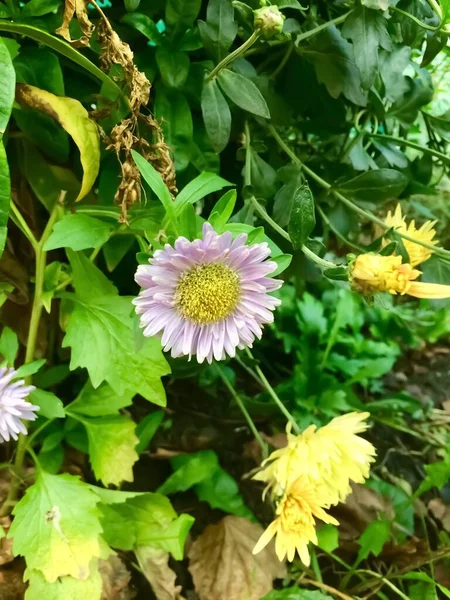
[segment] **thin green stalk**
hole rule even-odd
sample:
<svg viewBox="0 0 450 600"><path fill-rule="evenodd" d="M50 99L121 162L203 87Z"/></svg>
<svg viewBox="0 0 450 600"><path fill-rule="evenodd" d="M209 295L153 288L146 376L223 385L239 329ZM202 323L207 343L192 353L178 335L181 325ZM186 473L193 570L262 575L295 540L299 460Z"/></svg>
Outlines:
<svg viewBox="0 0 450 600"><path fill-rule="evenodd" d="M248 39L239 47L228 55L221 61L214 68L205 78L206 81L210 81L216 77L221 70L225 68L234 60L240 56L254 44L258 39L260 35L258 31L254 31Z"/></svg>
<svg viewBox="0 0 450 600"><path fill-rule="evenodd" d="M29 241L35 251L36 251L38 244L37 240L23 217L15 203L11 199L11 204L10 202L12 216L14 221L21 231Z"/></svg>
<svg viewBox="0 0 450 600"><path fill-rule="evenodd" d="M255 370L262 382L267 391L275 403L286 418L292 425L294 430L297 434L301 433L301 430L294 418L287 409L265 376L263 372L260 367L256 364ZM247 347L246 351L249 357L253 360L255 360L250 350Z"/></svg>
<svg viewBox="0 0 450 600"><path fill-rule="evenodd" d="M398 13L412 20L420 26L425 29L434 32L439 30L440 26L435 27L427 24L423 22L413 15L404 10L400 9L395 6L390 6L390 10Z"/></svg>
<svg viewBox="0 0 450 600"><path fill-rule="evenodd" d="M36 271L35 276L35 289L28 335L24 365L33 361L35 352L39 325L43 307L42 296L44 285L44 279L46 264L46 257L47 253L44 249L45 244L52 231L54 224L58 218L61 208L59 200L55 205L39 242L34 246ZM14 465L14 469L17 477L12 483L6 500L2 508L2 514L6 514L9 509L15 502L21 481L20 477L27 447L28 440L26 434L20 434L18 441ZM27 384L31 384L31 376L27 376L25 380Z"/></svg>
<svg viewBox="0 0 450 600"><path fill-rule="evenodd" d="M341 241L352 248L360 252L364 252L364 249L360 246L352 242L342 235L337 228L333 225L331 221L328 217L324 212L321 206L317 203L316 207L323 220L326 224Z"/></svg>
<svg viewBox="0 0 450 600"><path fill-rule="evenodd" d="M272 135L283 150L291 159L295 163L302 167L304 172L317 182L320 186L327 190L354 212L355 212L386 230L391 229L385 222L374 215L370 212L363 209L336 190L332 189L331 185L323 179L300 160L279 135L275 128L269 124L269 129ZM397 231L397 235L404 239L415 243L432 250L437 255L450 259L450 251L444 249L421 241L401 232ZM382 136L389 139L392 136ZM400 138L392 138L396 141ZM408 142L410 145L412 142Z"/></svg>
<svg viewBox="0 0 450 600"><path fill-rule="evenodd" d="M294 43L290 42L292 43L289 43L288 47L282 59L275 70L273 72L270 76L271 79L276 79L276 78L286 65L295 47Z"/></svg>
<svg viewBox="0 0 450 600"><path fill-rule="evenodd" d="M396 143L400 145L405 145L436 157L448 164L450 163L450 157L438 151L431 148L425 147L412 141L394 136L382 134L375 133L371 133L367 132L367 135L372 138L388 141Z"/></svg>
<svg viewBox="0 0 450 600"><path fill-rule="evenodd" d="M336 25L341 23L345 21L352 11L348 11L347 13L329 21L312 29L301 34L296 37L296 44L315 35L319 33L332 25Z"/></svg>
<svg viewBox="0 0 450 600"><path fill-rule="evenodd" d="M268 450L267 445L262 439L252 418L239 395L228 380L226 376L223 372L220 366L216 362L215 367L217 372L243 414L253 435L261 448L263 459L267 458L268 454Z"/></svg>

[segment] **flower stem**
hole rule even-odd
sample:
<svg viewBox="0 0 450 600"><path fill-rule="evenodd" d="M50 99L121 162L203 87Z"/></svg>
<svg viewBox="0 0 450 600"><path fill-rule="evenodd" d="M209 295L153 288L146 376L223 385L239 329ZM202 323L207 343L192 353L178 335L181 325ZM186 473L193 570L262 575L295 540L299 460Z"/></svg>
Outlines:
<svg viewBox="0 0 450 600"><path fill-rule="evenodd" d="M345 21L352 11L348 11L347 13L320 25L310 30L300 34L296 38L296 43L297 45L302 41L319 33L330 26L339 24Z"/></svg>
<svg viewBox="0 0 450 600"><path fill-rule="evenodd" d="M216 77L221 70L225 68L234 60L240 56L254 44L258 40L259 36L259 32L254 31L251 35L243 44L228 55L214 67L214 69L206 76L205 80L206 82L210 81Z"/></svg>
<svg viewBox="0 0 450 600"><path fill-rule="evenodd" d="M60 199L55 205L40 240L36 245L32 244L35 251L35 263L36 267L35 280L35 289L25 356L25 364L33 361L35 352L39 325L43 307L42 297L46 264L46 252L43 248L47 240L50 235L54 224L58 218L61 207L60 204L66 193L62 192ZM14 504L20 487L22 469L28 442L26 434L20 434L18 441L14 465L14 470L16 474L16 478L12 481L8 496L2 508L2 515L6 514ZM31 376L27 376L25 380L27 384L31 384Z"/></svg>
<svg viewBox="0 0 450 600"><path fill-rule="evenodd" d="M391 228L381 219L372 214L372 213L361 208L336 190L332 189L332 186L302 162L282 139L274 127L269 124L269 129L272 135L283 150L291 159L295 163L299 165L307 175L313 179L322 187L331 193L351 210L357 213L386 230ZM414 238L406 234L396 231L397 236L409 241L422 246L431 250L438 255L450 260L450 251L440 247L432 245ZM405 141L405 143L412 144L412 142ZM386 138L391 136L382 136ZM398 140L398 138L393 139Z"/></svg>
<svg viewBox="0 0 450 600"><path fill-rule="evenodd" d="M216 362L215 367L217 372L243 414L247 422L249 427L260 447L262 452L263 459L267 458L268 454L268 450L267 445L262 439L252 418L244 404L242 400L227 378L220 366Z"/></svg>
<svg viewBox="0 0 450 600"><path fill-rule="evenodd" d="M445 163L450 163L450 157L438 151L431 148L425 147L421 145L407 139L399 138L395 136L388 135L375 133L371 133L367 132L367 135L371 138L378 139L382 141L390 141L397 144L402 145L408 146L412 148L416 149L424 153L427 153L440 159Z"/></svg>
<svg viewBox="0 0 450 600"><path fill-rule="evenodd" d="M301 430L294 418L287 409L265 376L260 367L256 363L255 370L262 382L267 391L278 407L283 414L292 425L297 434L301 433ZM247 347L246 351L249 357L253 360L255 360L250 350Z"/></svg>

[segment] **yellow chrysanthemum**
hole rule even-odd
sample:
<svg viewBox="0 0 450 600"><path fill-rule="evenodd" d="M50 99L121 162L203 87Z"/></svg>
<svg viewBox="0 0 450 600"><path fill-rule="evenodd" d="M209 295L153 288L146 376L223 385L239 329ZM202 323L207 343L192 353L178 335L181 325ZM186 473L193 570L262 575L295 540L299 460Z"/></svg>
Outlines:
<svg viewBox="0 0 450 600"><path fill-rule="evenodd" d="M325 500L319 487L309 482L304 478L298 478L290 487L278 503L275 519L263 533L253 550L253 554L259 553L271 540L275 536L275 549L279 560L283 561L286 556L290 562L294 559L296 550L305 566L309 566L310 560L308 545L311 541L317 545L317 537L315 527L315 518L320 519L326 523L338 525L338 521L326 513L322 507Z"/></svg>
<svg viewBox="0 0 450 600"><path fill-rule="evenodd" d="M281 496L300 476L320 488L322 506L327 507L344 500L351 491L350 482L363 483L369 474L370 463L374 461L375 449L371 443L358 435L368 428L367 419L370 413L350 413L334 419L327 425L318 429L314 424L297 436L291 434L289 426L287 430L288 440L287 446L272 453L268 459L263 462L264 469L256 475L255 479L266 482L274 497Z"/></svg>
<svg viewBox="0 0 450 600"><path fill-rule="evenodd" d="M388 292L394 295L398 294L402 295L407 294L416 298L439 299L450 298L450 286L416 281L421 272L413 268L411 264L402 262L402 256L384 256L371 253L359 255L354 261L350 269L350 280L353 289L365 296L369 296L379 292Z"/></svg>
<svg viewBox="0 0 450 600"><path fill-rule="evenodd" d="M433 239L436 234L434 227L437 221L427 221L417 230L414 219L407 225L405 218L402 214L401 206L398 204L394 213L389 211L384 221L386 225L393 228L400 233L405 234L419 241L433 245L437 244L438 240ZM403 239L403 243L410 259L410 264L414 267L428 260L433 252L432 250L410 241ZM385 240L385 245L390 241Z"/></svg>

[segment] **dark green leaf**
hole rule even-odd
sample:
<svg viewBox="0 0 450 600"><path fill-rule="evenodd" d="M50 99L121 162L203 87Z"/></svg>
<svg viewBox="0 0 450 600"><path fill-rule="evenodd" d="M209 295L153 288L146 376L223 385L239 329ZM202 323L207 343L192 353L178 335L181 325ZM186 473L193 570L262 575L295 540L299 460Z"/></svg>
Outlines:
<svg viewBox="0 0 450 600"><path fill-rule="evenodd" d="M266 199L270 199L274 195L276 187L277 174L274 168L268 163L255 151L253 147L249 147L250 166L252 186L255 195L260 196Z"/></svg>
<svg viewBox="0 0 450 600"><path fill-rule="evenodd" d="M168 0L166 7L166 19L168 24L173 25L180 25L189 26L193 24L200 10L201 4L201 0Z"/></svg>
<svg viewBox="0 0 450 600"><path fill-rule="evenodd" d="M389 521L372 521L363 532L358 541L360 548L358 555L358 561L364 560L366 558L371 554L378 556L381 552L385 543L389 540L391 525Z"/></svg>
<svg viewBox="0 0 450 600"><path fill-rule="evenodd" d="M345 40L337 28L333 25L315 37L313 43L305 49L300 49L301 54L313 63L319 82L325 84L330 95L334 98L338 98L341 93L349 100L360 106L366 106L367 98L361 87L361 80L359 72L354 60L353 49L350 43Z"/></svg>
<svg viewBox="0 0 450 600"><path fill-rule="evenodd" d="M120 22L130 26L141 32L144 36L156 45L161 45L163 38L156 25L152 19L143 13L131 12L126 14L121 18Z"/></svg>
<svg viewBox="0 0 450 600"><path fill-rule="evenodd" d="M150 442L164 419L164 411L157 411L149 414L140 421L136 429L136 434L139 440L139 441L136 447L136 451L139 455L146 450Z"/></svg>
<svg viewBox="0 0 450 600"><path fill-rule="evenodd" d="M179 214L187 204L194 204L207 195L232 185L231 183L213 173L204 172L188 183L178 195L175 201L175 208L176 214Z"/></svg>
<svg viewBox="0 0 450 600"><path fill-rule="evenodd" d="M270 113L265 100L259 90L254 83L245 77L228 69L224 69L217 74L217 79L222 90L237 106L251 113L270 120Z"/></svg>
<svg viewBox="0 0 450 600"><path fill-rule="evenodd" d="M293 247L297 250L302 248L308 237L315 227L315 210L314 199L308 186L302 186L296 190L288 224L288 232L291 238Z"/></svg>
<svg viewBox="0 0 450 600"><path fill-rule="evenodd" d="M417 117L420 108L430 102L433 96L433 86L430 73L425 69L417 69L418 76L409 81L409 90L403 97L396 101L388 113L388 116L395 117L403 124L407 126L413 123Z"/></svg>
<svg viewBox="0 0 450 600"><path fill-rule="evenodd" d="M0 141L5 131L10 117L15 94L15 73L10 54L3 40L0 37L0 79L2 83L0 90Z"/></svg>
<svg viewBox="0 0 450 600"><path fill-rule="evenodd" d="M156 61L161 74L162 79L165 85L172 88L179 88L183 86L186 81L189 72L190 62L188 54L186 52L174 51L167 51L160 48L156 52Z"/></svg>
<svg viewBox="0 0 450 600"><path fill-rule="evenodd" d="M422 274L421 280L428 283L436 283L446 285L450 285L450 263L435 256L433 256L423 264L420 267ZM450 299L444 299L442 300L433 300L431 305L438 307L445 307L450 306Z"/></svg>
<svg viewBox="0 0 450 600"><path fill-rule="evenodd" d="M408 80L403 74L403 72L409 63L411 54L411 48L407 46L401 46L396 48L391 52L380 51L379 55L380 69L381 76L383 80L385 88L385 95L387 100L394 102L403 96L409 87Z"/></svg>
<svg viewBox="0 0 450 600"><path fill-rule="evenodd" d="M215 79L205 83L202 92L201 102L202 112L206 130L212 145L216 152L221 152L227 145L229 140L231 129L231 113L228 104L219 88Z"/></svg>
<svg viewBox="0 0 450 600"><path fill-rule="evenodd" d="M141 174L146 182L150 187L164 207L168 216L174 215L174 204L169 191L161 177L161 176L151 164L135 150L132 150L132 156Z"/></svg>
<svg viewBox="0 0 450 600"><path fill-rule="evenodd" d="M419 496L429 490L435 487L440 489L447 484L450 479L450 454L447 453L445 459L429 465L424 465L424 468L427 474L426 478L422 482L415 494L415 496Z"/></svg>
<svg viewBox="0 0 450 600"><path fill-rule="evenodd" d="M362 85L363 89L369 89L372 85L377 74L378 66L378 49L380 46L386 50L391 50L392 46L391 40L387 31L387 24L386 20L381 13L364 7L363 5L355 8L345 21L342 30L342 35L346 38L351 39L353 43L354 55L356 64L360 72Z"/></svg>
<svg viewBox="0 0 450 600"><path fill-rule="evenodd" d="M177 492L184 491L205 480L210 478L216 471L218 467L218 462L217 455L212 451L203 451L173 462L175 471L158 490L158 493L168 495Z"/></svg>
<svg viewBox="0 0 450 600"><path fill-rule="evenodd" d="M348 281L349 276L347 267L338 267L336 268L325 269L323 273L326 278L333 280L344 281Z"/></svg>
<svg viewBox="0 0 450 600"><path fill-rule="evenodd" d="M53 12L61 6L60 0L30 0L23 8L21 13L21 17L37 17L45 15Z"/></svg>
<svg viewBox="0 0 450 600"><path fill-rule="evenodd" d="M180 92L176 90L170 90L159 86L157 90L155 106L155 114L157 118L161 120L165 140L169 145L175 156L177 170L185 169L188 165L190 160L193 135L193 125L191 111L185 96Z"/></svg>
<svg viewBox="0 0 450 600"><path fill-rule="evenodd" d="M3 252L6 243L7 231L7 226L10 208L10 197L11 193L9 168L5 148L0 138L0 258Z"/></svg>
<svg viewBox="0 0 450 600"><path fill-rule="evenodd" d="M49 419L62 418L66 416L62 401L57 396L50 392L39 389L35 389L30 395L29 398L30 402L40 407L38 414Z"/></svg>
<svg viewBox="0 0 450 600"><path fill-rule="evenodd" d="M193 487L200 501L206 502L213 508L219 509L230 514L254 520L253 515L244 502L239 492L239 488L235 480L225 471L219 467L210 477L208 477Z"/></svg>
<svg viewBox="0 0 450 600"><path fill-rule="evenodd" d="M199 24L200 32L205 45L208 49L212 49L212 51L218 61L222 60L228 52L229 49L236 36L238 27L234 19L234 8L231 0L210 0L207 9L207 17L206 24L200 21Z"/></svg>
<svg viewBox="0 0 450 600"><path fill-rule="evenodd" d="M337 187L344 195L364 201L380 203L389 198L397 198L405 188L408 182L408 178L402 173L396 170L388 169L378 169L380 170L366 172L348 181L339 184Z"/></svg>

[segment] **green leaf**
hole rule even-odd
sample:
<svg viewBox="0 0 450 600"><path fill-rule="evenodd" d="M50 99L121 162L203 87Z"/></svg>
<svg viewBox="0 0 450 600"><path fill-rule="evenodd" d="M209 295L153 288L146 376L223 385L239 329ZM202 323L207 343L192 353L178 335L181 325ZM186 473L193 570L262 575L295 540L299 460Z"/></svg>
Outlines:
<svg viewBox="0 0 450 600"><path fill-rule="evenodd" d="M221 233L224 227L232 215L237 199L237 194L236 190L230 190L224 194L215 205L211 211L211 215L208 220L217 232Z"/></svg>
<svg viewBox="0 0 450 600"><path fill-rule="evenodd" d="M174 89L170 90L158 85L156 96L155 107L155 116L160 120L165 139L171 148L175 157L176 166L177 170L182 170L186 168L191 160L193 133L193 124L191 110L184 94Z"/></svg>
<svg viewBox="0 0 450 600"><path fill-rule="evenodd" d="M276 263L277 267L273 273L271 273L271 277L275 277L283 272L288 268L292 261L292 254L280 254L276 256L271 256L270 260Z"/></svg>
<svg viewBox="0 0 450 600"><path fill-rule="evenodd" d="M168 0L166 7L166 20L169 25L181 25L188 26L192 25L197 17L201 7L201 0Z"/></svg>
<svg viewBox="0 0 450 600"><path fill-rule="evenodd" d="M106 87L115 92L116 96L122 95L122 91L115 81L114 81L93 63L66 42L47 32L33 26L5 21L0 21L0 30L25 36L49 47L53 49L72 61L102 82Z"/></svg>
<svg viewBox="0 0 450 600"><path fill-rule="evenodd" d="M168 216L174 216L174 205L172 198L168 189L162 180L161 176L147 160L137 152L135 150L131 150L134 161L144 179L158 198L165 209Z"/></svg>
<svg viewBox="0 0 450 600"><path fill-rule="evenodd" d="M355 63L352 46L342 36L338 29L333 25L315 37L313 43L305 49L301 48L298 51L313 63L318 81L325 84L329 93L333 98L337 98L342 94L349 100L359 106L365 106L367 102L366 96L362 89L359 71Z"/></svg>
<svg viewBox="0 0 450 600"><path fill-rule="evenodd" d="M60 4L60 0L30 0L23 8L21 12L21 18L35 17L39 17L53 12L59 8Z"/></svg>
<svg viewBox="0 0 450 600"><path fill-rule="evenodd" d="M369 89L372 85L378 72L378 48L381 47L388 51L392 49L392 44L391 39L387 31L387 22L383 15L376 11L368 9L363 6L357 6L345 20L342 30L342 35L346 38L351 39L353 43L354 55L356 64L360 72L362 85L363 89Z"/></svg>
<svg viewBox="0 0 450 600"><path fill-rule="evenodd" d="M336 188L346 196L368 202L380 203L389 198L395 198L399 196L408 184L408 177L399 171L391 169L379 169L374 171L369 171L338 185Z"/></svg>
<svg viewBox="0 0 450 600"><path fill-rule="evenodd" d="M338 529L336 526L329 524L325 524L317 530L318 543L318 547L328 553L332 552L339 547L339 534Z"/></svg>
<svg viewBox="0 0 450 600"><path fill-rule="evenodd" d="M314 199L308 186L302 186L296 190L288 224L288 231L292 242L293 248L297 250L302 248L315 226L315 210Z"/></svg>
<svg viewBox="0 0 450 600"><path fill-rule="evenodd" d="M222 60L226 55L237 34L238 26L234 19L234 8L231 0L210 0L208 4L207 11L206 23L199 21L198 24L204 46L213 54L218 61Z"/></svg>
<svg viewBox="0 0 450 600"><path fill-rule="evenodd" d="M212 508L216 508L230 514L249 519L254 521L255 517L245 504L239 491L239 487L234 478L221 468L219 466L212 475L194 486L194 489L200 501L207 502Z"/></svg>
<svg viewBox="0 0 450 600"><path fill-rule="evenodd" d="M140 394L150 401L160 405L165 405L165 391L159 378L171 372L163 355L160 342L157 338L145 339L140 350L136 351L134 333L134 320L131 314L132 306L129 298L119 297L114 287L105 277L87 258L69 251L68 256L73 269L73 278L76 294L64 294L74 302L74 309L70 316L62 347L72 346L70 370L80 367L87 368L93 385L97 387L105 380L119 396L127 393ZM89 344L85 344L87 339L91 340Z"/></svg>
<svg viewBox="0 0 450 600"><path fill-rule="evenodd" d="M447 454L444 460L428 465L423 465L427 475L415 493L416 497L435 487L440 489L450 481L450 454Z"/></svg>
<svg viewBox="0 0 450 600"><path fill-rule="evenodd" d="M251 113L270 120L270 113L266 102L260 91L253 82L240 74L227 69L222 69L216 77L222 90L237 106Z"/></svg>
<svg viewBox="0 0 450 600"><path fill-rule="evenodd" d="M49 419L62 418L66 416L62 401L54 394L50 392L39 389L35 389L29 396L29 401L33 404L39 406L39 415L43 416Z"/></svg>
<svg viewBox="0 0 450 600"><path fill-rule="evenodd" d="M101 521L104 529L104 537L108 544L114 548L122 550L130 550L137 546L148 545L153 545L171 552L176 560L181 560L183 556L183 549L187 533L193 522L193 518L188 515L182 515L178 518L169 500L163 495L156 493L147 493L128 499L124 503L105 505L100 506L103 516Z"/></svg>
<svg viewBox="0 0 450 600"><path fill-rule="evenodd" d="M100 556L100 537L102 530L98 517L99 513L97 508L98 498L79 478L67 474L61 475L53 475L40 471L35 484L28 488L24 496L15 507L13 513L15 517L8 536L13 538L13 550L15 554L24 556L29 569L39 570L49 582L54 582L57 578L69 575L78 579L85 579L89 576L91 559Z"/></svg>
<svg viewBox="0 0 450 600"><path fill-rule="evenodd" d="M38 372L45 363L47 359L41 359L22 365L17 369L15 378L23 377L27 377L34 374Z"/></svg>
<svg viewBox="0 0 450 600"><path fill-rule="evenodd" d="M70 248L75 251L79 251L89 248L97 248L102 246L109 238L111 231L111 226L103 221L83 214L67 214L59 221L55 225L52 232L45 245L44 250L48 251L59 248Z"/></svg>
<svg viewBox="0 0 450 600"><path fill-rule="evenodd" d="M419 113L420 108L430 102L433 97L433 84L430 73L425 69L418 69L417 75L413 80L409 79L409 89L406 94L397 100L388 112L388 117L394 117L400 121L406 127L410 126L416 119Z"/></svg>
<svg viewBox="0 0 450 600"><path fill-rule="evenodd" d="M118 414L119 410L132 404L133 396L132 392L127 392L122 395L117 394L108 384L101 384L96 390L88 380L78 396L70 405L70 412L85 416L96 417Z"/></svg>
<svg viewBox="0 0 450 600"><path fill-rule="evenodd" d="M0 353L6 361L9 366L12 367L14 366L14 362L19 348L18 338L15 332L9 328L5 326L2 331L0 338Z"/></svg>
<svg viewBox="0 0 450 600"><path fill-rule="evenodd" d="M204 172L189 182L178 195L175 201L175 208L176 214L180 214L185 205L189 203L193 204L208 195L229 186L234 185L221 177L213 173Z"/></svg>
<svg viewBox="0 0 450 600"><path fill-rule="evenodd" d="M86 428L89 442L89 458L95 477L106 486L111 484L118 486L124 481L133 481L133 466L139 457L135 449L138 439L135 434L135 423L127 417L118 415L93 418L84 417L77 417Z"/></svg>
<svg viewBox="0 0 450 600"><path fill-rule="evenodd" d="M11 56L3 40L0 37L0 80L2 81L2 85L0 89L0 141L5 131L10 117L15 95L15 84L16 80L15 75L15 71L12 63Z"/></svg>
<svg viewBox="0 0 450 600"><path fill-rule="evenodd" d="M142 33L145 37L156 45L162 44L163 38L156 25L152 19L143 13L134 12L123 15L120 22L130 26Z"/></svg>
<svg viewBox="0 0 450 600"><path fill-rule="evenodd" d="M409 600L439 600L436 591L436 582L422 582L411 586L410 585L408 590L409 594Z"/></svg>
<svg viewBox="0 0 450 600"><path fill-rule="evenodd" d="M421 281L429 283L437 283L445 285L450 285L450 263L435 256L430 256L432 257L419 267L422 272ZM441 300L432 300L432 306L440 307L448 307L450 304L450 299L445 299Z"/></svg>
<svg viewBox="0 0 450 600"><path fill-rule="evenodd" d="M390 536L391 523L388 521L383 521L372 521L363 532L358 541L360 548L358 555L358 563L372 554L377 557L381 552L385 543L389 540Z"/></svg>
<svg viewBox="0 0 450 600"><path fill-rule="evenodd" d="M202 90L201 103L203 118L207 133L213 147L216 152L221 152L227 145L230 137L231 129L231 112L227 102L219 88L215 79L205 83Z"/></svg>
<svg viewBox="0 0 450 600"><path fill-rule="evenodd" d="M25 596L25 600L63 600L100 600L102 593L102 579L94 560L88 578L83 580L68 576L61 577L56 582L49 582L45 578L39 571L28 568L25 573L25 577L29 583Z"/></svg>
<svg viewBox="0 0 450 600"><path fill-rule="evenodd" d="M139 444L136 447L136 451L139 455L146 450L162 422L164 418L164 411L155 411L157 412L150 413L139 422L136 428L136 434L139 440Z"/></svg>
<svg viewBox="0 0 450 600"><path fill-rule="evenodd" d="M98 128L94 121L90 119L88 113L77 99L56 96L44 90L25 84L19 84L16 91L16 98L20 104L32 109L40 111L56 120L67 132L73 139L80 152L80 158L83 171L83 177L80 191L76 199L78 201L87 195L96 180L100 164L100 144Z"/></svg>
<svg viewBox="0 0 450 600"><path fill-rule="evenodd" d="M181 88L185 83L189 73L190 61L188 54L186 52L176 51L167 51L161 48L158 48L155 55L157 64L160 71L163 83L171 88Z"/></svg>
<svg viewBox="0 0 450 600"><path fill-rule="evenodd" d="M216 453L212 451L203 451L178 460L174 460L173 464L175 471L158 490L159 493L167 495L189 489L202 481L211 477L216 471L218 467L218 461Z"/></svg>

